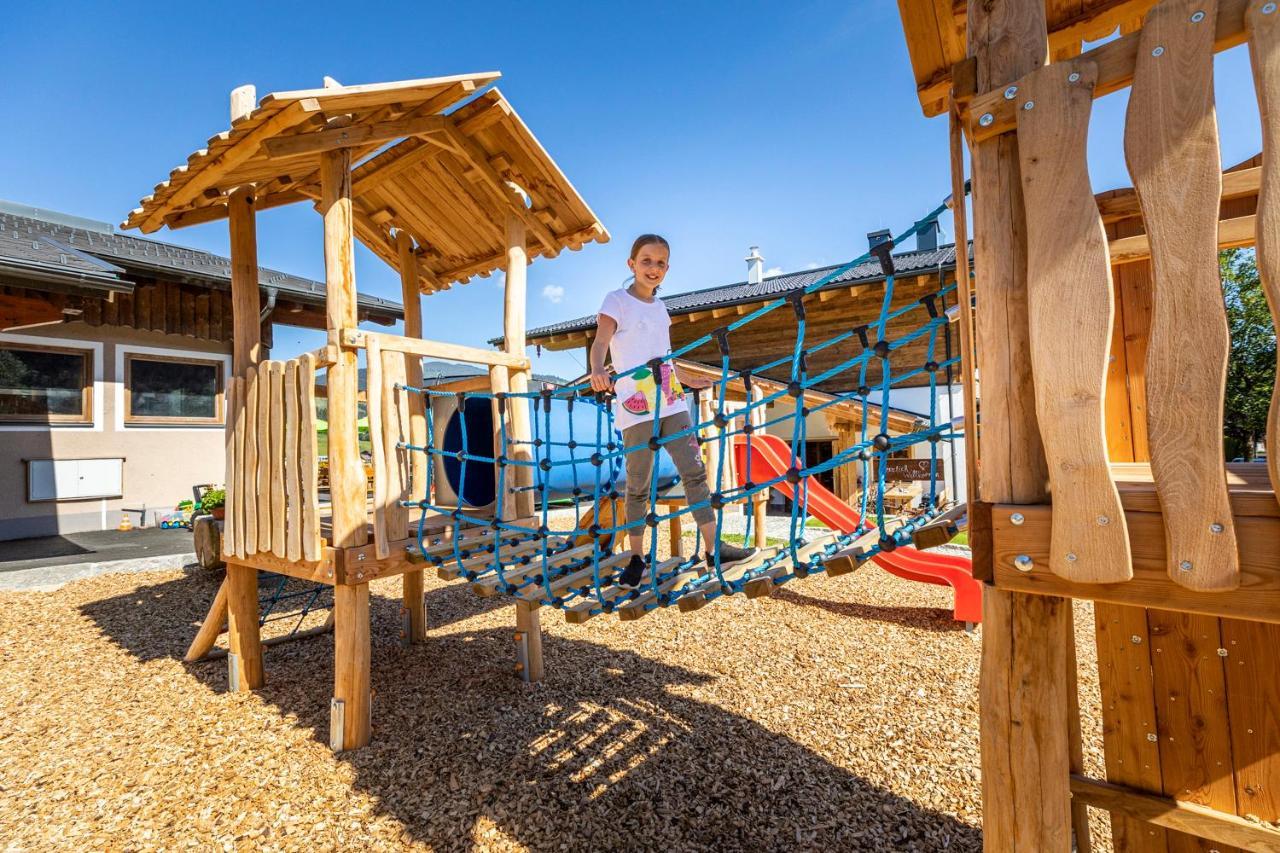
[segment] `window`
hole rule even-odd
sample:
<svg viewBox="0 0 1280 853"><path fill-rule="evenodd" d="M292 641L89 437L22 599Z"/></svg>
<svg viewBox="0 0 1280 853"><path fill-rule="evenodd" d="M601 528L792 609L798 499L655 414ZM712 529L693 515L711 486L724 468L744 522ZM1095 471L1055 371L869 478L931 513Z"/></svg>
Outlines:
<svg viewBox="0 0 1280 853"><path fill-rule="evenodd" d="M125 353L125 422L129 424L166 424L199 423L217 424L222 422L222 362L216 361Z"/></svg>
<svg viewBox="0 0 1280 853"><path fill-rule="evenodd" d="M48 347L31 347L0 343L0 422L92 423L93 358L91 351Z"/></svg>

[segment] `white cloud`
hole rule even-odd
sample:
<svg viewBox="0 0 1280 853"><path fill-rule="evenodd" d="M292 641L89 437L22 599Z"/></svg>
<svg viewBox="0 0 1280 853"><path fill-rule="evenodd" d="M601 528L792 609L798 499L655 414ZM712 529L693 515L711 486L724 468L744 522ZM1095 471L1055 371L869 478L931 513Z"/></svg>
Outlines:
<svg viewBox="0 0 1280 853"><path fill-rule="evenodd" d="M785 271L780 267L776 266L766 269L764 273L765 277L770 277L780 275Z"/></svg>
<svg viewBox="0 0 1280 853"><path fill-rule="evenodd" d="M820 266L820 264L814 261L810 261L805 265L805 269L814 269Z"/></svg>
<svg viewBox="0 0 1280 853"><path fill-rule="evenodd" d="M565 287L551 284L544 286L541 293L543 297L554 304L559 304L563 299L565 292Z"/></svg>

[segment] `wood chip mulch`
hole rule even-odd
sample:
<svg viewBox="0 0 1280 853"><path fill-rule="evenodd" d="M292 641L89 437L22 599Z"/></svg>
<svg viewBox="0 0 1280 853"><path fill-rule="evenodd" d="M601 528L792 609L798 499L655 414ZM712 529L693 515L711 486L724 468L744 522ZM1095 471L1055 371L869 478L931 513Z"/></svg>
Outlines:
<svg viewBox="0 0 1280 853"><path fill-rule="evenodd" d="M399 578L373 583L373 745L337 756L326 746L332 675L332 636L321 636L266 649L268 685L253 694L226 694L226 661L180 662L222 575L173 572L95 577L48 593L0 593L0 850L51 850L820 850L976 851L981 849L977 682L981 639L950 620L947 590L908 583L869 566L851 576L795 581L765 600L722 599L693 614L659 611L636 623L603 618L577 626L544 609L546 680L526 686L514 676L513 607L427 577L430 639L414 649L400 646ZM1091 613L1078 605L1081 682L1089 770L1100 776ZM1095 850L1104 850L1105 819L1095 815Z"/></svg>

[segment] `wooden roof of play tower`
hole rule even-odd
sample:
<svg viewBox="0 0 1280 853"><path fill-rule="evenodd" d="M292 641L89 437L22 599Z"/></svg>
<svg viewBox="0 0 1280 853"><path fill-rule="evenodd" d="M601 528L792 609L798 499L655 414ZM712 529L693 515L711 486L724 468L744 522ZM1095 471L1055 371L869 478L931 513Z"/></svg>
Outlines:
<svg viewBox="0 0 1280 853"><path fill-rule="evenodd" d="M967 61L966 25L968 14L968 0L898 0L903 25L920 102L926 116L935 116L946 111L948 93L954 76L962 97L971 90L973 69ZM1123 34L1139 28L1144 15L1158 0L1044 0L1049 46L1055 60L1071 57L1081 53L1082 42L1102 39L1119 28Z"/></svg>
<svg viewBox="0 0 1280 853"><path fill-rule="evenodd" d="M392 229L405 229L415 239L421 290L429 293L505 267L507 245L503 224L513 211L526 223L529 257L555 257L563 248L580 249L585 242L609 240L607 230L499 91L488 87L500 76L496 71L472 74L368 85L340 86L267 94L252 112L212 139L180 166L130 213L123 226L149 232L226 218L228 192L247 184L254 184L257 210L320 198L320 153L353 145L352 189L355 233L359 240L393 267L398 266Z"/></svg>

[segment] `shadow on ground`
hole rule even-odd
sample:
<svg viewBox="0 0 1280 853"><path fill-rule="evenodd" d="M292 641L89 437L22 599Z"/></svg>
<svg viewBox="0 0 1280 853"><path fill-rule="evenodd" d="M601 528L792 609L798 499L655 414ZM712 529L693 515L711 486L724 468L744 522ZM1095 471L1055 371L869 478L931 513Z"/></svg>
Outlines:
<svg viewBox="0 0 1280 853"><path fill-rule="evenodd" d="M784 586L772 593L774 598L795 605L818 608L840 616L892 623L937 632L961 631L965 628L964 623L952 619L953 611L949 608L902 607L889 607L851 602L836 602L796 592Z"/></svg>
<svg viewBox="0 0 1280 853"><path fill-rule="evenodd" d="M446 630L495 606L458 586L431 591L428 603L432 633L425 645L405 649L400 644L399 600L372 597L374 743L342 757L356 771L353 786L377 796L381 807L404 823L408 837L440 849L480 849L502 837L536 850L663 849L979 850L980 830L871 784L787 736L696 697L713 676L595 643L548 635L544 646L548 677L543 685L525 686L513 674L514 651L511 629ZM207 573L142 587L132 593L82 607L110 638L142 660L181 656L221 578ZM319 637L268 649L265 700L326 740L332 676L332 639ZM188 666L191 677L216 692L226 689L226 665L219 661Z"/></svg>

